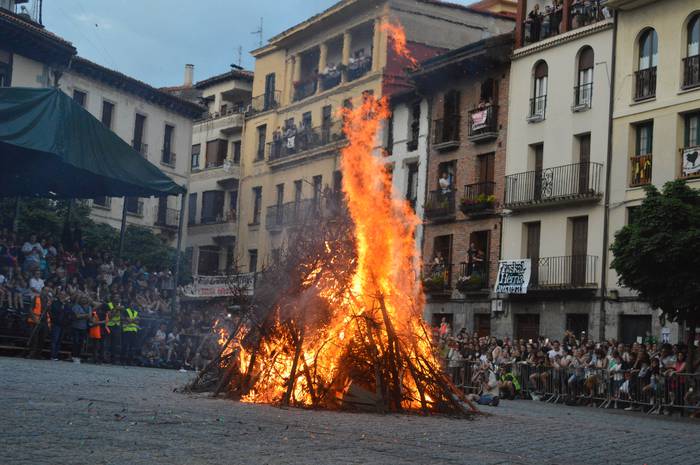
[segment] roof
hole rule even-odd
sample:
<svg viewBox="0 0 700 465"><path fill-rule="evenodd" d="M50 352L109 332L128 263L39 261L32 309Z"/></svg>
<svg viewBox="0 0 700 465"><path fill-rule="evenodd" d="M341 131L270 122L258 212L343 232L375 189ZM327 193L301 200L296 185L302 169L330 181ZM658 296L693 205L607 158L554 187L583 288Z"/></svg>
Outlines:
<svg viewBox="0 0 700 465"><path fill-rule="evenodd" d="M512 49L514 42L514 33L510 32L481 40L456 49L451 50L445 53L421 62L419 70L412 74L413 79L418 79L426 77L432 73L438 72L442 72L443 68L484 54L493 49L497 50L493 57L497 60L505 62L510 60ZM500 51L505 48L509 50L506 54Z"/></svg>
<svg viewBox="0 0 700 465"><path fill-rule="evenodd" d="M61 65L67 65L70 60L77 52L75 47L69 42L45 29L42 25L4 9L0 9L0 43L17 53L42 62Z"/></svg>
<svg viewBox="0 0 700 465"><path fill-rule="evenodd" d="M171 94L163 90L157 89L143 82L119 72L97 64L84 58L77 56L71 62L70 69L75 72L91 78L99 80L107 84L138 96L150 102L190 118L199 118L206 109L199 105Z"/></svg>
<svg viewBox="0 0 700 465"><path fill-rule="evenodd" d="M253 81L254 73L251 71L237 69L233 69L229 71L218 75L216 75L208 78L198 82L195 85L196 88L201 89L223 82L231 80L244 80L252 82Z"/></svg>
<svg viewBox="0 0 700 465"><path fill-rule="evenodd" d="M358 3L363 0L341 0L328 8L291 27L272 37L268 41L268 45L259 48L250 52L254 55L259 54L274 44L292 35L301 31L310 25L326 17L333 15L350 6ZM438 0L413 0L417 2L442 7L461 10L479 15L499 18L503 19L514 20L512 15L497 13L459 4ZM364 0L368 3L373 3L378 4L383 3L388 0Z"/></svg>

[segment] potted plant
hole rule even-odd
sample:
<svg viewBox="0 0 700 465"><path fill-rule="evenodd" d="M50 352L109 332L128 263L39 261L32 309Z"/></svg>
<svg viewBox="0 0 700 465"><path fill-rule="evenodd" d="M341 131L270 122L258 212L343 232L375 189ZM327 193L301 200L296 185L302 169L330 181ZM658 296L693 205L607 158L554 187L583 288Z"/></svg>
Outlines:
<svg viewBox="0 0 700 465"><path fill-rule="evenodd" d="M480 194L474 197L463 197L460 202L460 209L463 213L467 214L481 211L493 209L496 203L496 199L494 195Z"/></svg>
<svg viewBox="0 0 700 465"><path fill-rule="evenodd" d="M456 287L459 292L463 294L470 292L474 292L483 289L484 281L481 275L477 273L468 276L462 276L457 280Z"/></svg>
<svg viewBox="0 0 700 465"><path fill-rule="evenodd" d="M423 287L426 292L431 292L440 291L445 289L445 278L443 274L439 273L435 273L431 275L423 278Z"/></svg>

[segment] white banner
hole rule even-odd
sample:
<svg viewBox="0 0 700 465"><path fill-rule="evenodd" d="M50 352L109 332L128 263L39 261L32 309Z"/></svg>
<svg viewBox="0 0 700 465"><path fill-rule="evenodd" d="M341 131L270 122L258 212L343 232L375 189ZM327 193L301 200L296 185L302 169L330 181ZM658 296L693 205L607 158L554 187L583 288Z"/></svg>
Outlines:
<svg viewBox="0 0 700 465"><path fill-rule="evenodd" d="M254 290L255 278L255 273L248 273L229 276L194 276L191 284L182 287L183 296L194 298L229 297L244 295L252 295Z"/></svg>
<svg viewBox="0 0 700 465"><path fill-rule="evenodd" d="M700 146L695 146L683 150L682 159L682 172L683 176L692 176L700 174Z"/></svg>
<svg viewBox="0 0 700 465"><path fill-rule="evenodd" d="M497 279L494 289L496 293L513 294L526 294L531 274L531 259L519 259L517 260L503 260L499 262L499 267Z"/></svg>

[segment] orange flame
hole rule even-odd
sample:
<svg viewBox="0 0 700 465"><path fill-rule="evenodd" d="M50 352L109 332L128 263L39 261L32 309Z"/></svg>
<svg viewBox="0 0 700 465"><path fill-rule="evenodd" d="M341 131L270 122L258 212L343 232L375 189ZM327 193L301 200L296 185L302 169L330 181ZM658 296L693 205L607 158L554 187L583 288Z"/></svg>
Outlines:
<svg viewBox="0 0 700 465"><path fill-rule="evenodd" d="M393 49L395 53L409 61L411 67L416 68L418 67L418 63L407 46L407 41L405 31L401 24L397 23L394 24L387 22L382 24L381 29L383 32L387 32L392 42Z"/></svg>

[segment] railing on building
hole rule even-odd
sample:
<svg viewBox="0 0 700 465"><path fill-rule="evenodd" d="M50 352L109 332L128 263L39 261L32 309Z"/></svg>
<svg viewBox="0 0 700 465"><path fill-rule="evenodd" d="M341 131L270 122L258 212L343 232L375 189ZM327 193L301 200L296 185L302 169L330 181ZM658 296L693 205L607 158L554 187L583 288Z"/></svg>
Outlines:
<svg viewBox="0 0 700 465"><path fill-rule="evenodd" d="M683 59L683 89L687 89L695 87L700 86L700 55L695 55Z"/></svg>
<svg viewBox="0 0 700 465"><path fill-rule="evenodd" d="M475 257L469 262L464 262L460 263L460 267L459 276L455 285L456 289L462 293L479 292L490 289L490 262L486 260Z"/></svg>
<svg viewBox="0 0 700 465"><path fill-rule="evenodd" d="M332 144L341 142L345 140L342 121L336 120L314 128L304 128L295 132L293 136L283 136L278 139L268 143L268 160L271 162L277 160L307 151L323 147Z"/></svg>
<svg viewBox="0 0 700 465"><path fill-rule="evenodd" d="M630 187L636 187L646 185L651 183L652 173L652 154L645 154L631 157L630 162Z"/></svg>
<svg viewBox="0 0 700 465"><path fill-rule="evenodd" d="M436 190L428 193L426 204L424 206L424 213L427 219L437 220L443 218L447 218L454 217L455 213L455 203L456 193L450 189L450 191Z"/></svg>
<svg viewBox="0 0 700 465"><path fill-rule="evenodd" d="M270 206L267 208L266 217L266 229L270 231L279 231L285 227L298 226L310 221L314 218L318 217L321 211L322 199L306 199Z"/></svg>
<svg viewBox="0 0 700 465"><path fill-rule="evenodd" d="M230 107L228 107L223 111L207 113L201 118L195 121L195 123L200 123L210 121L229 116L245 114L247 110L252 106L252 100L251 102L242 104L233 105Z"/></svg>
<svg viewBox="0 0 700 465"><path fill-rule="evenodd" d="M347 81L353 81L358 79L364 76L371 70L372 66L372 56L359 58L355 61L348 64L346 69L347 77Z"/></svg>
<svg viewBox="0 0 700 465"><path fill-rule="evenodd" d="M321 83L321 90L325 91L335 87L341 83L342 79L342 71L339 69L334 69L325 74L321 74L319 78Z"/></svg>
<svg viewBox="0 0 700 465"><path fill-rule="evenodd" d="M459 146L460 138L460 119L458 115L455 115L451 117L442 119L437 119L433 121L433 141L434 147L438 150L449 148L453 148Z"/></svg>
<svg viewBox="0 0 700 465"><path fill-rule="evenodd" d="M439 263L439 264L434 263L432 264L424 265L423 269L422 278L423 288L426 293L433 294L450 292L452 288L453 268L452 264Z"/></svg>
<svg viewBox="0 0 700 465"><path fill-rule="evenodd" d="M316 76L312 76L303 81L294 84L294 101L296 102L304 99L316 93L318 86L318 80Z"/></svg>
<svg viewBox="0 0 700 465"><path fill-rule="evenodd" d="M543 96L534 97L530 99L529 120L537 121L542 120L546 117L547 95L541 95Z"/></svg>
<svg viewBox="0 0 700 465"><path fill-rule="evenodd" d="M178 228L179 224L179 217L180 213L179 210L171 208L164 208L156 207L156 221L155 223L157 226L169 228Z"/></svg>
<svg viewBox="0 0 700 465"><path fill-rule="evenodd" d="M597 263L598 257L587 255L569 255L571 256L543 257L531 261L531 276L529 288L542 290L547 289L561 289L594 288L598 287L597 278Z"/></svg>
<svg viewBox="0 0 700 465"><path fill-rule="evenodd" d="M221 212L211 216L200 216L202 217L189 218L188 225L195 226L202 225L223 224L237 221L237 213L235 209L230 210Z"/></svg>
<svg viewBox="0 0 700 465"><path fill-rule="evenodd" d="M506 176L505 193L505 207L510 208L521 208L536 205L563 202L598 200L602 195L600 188L602 172L602 164L593 162L579 163L538 170L519 173Z"/></svg>
<svg viewBox="0 0 700 465"><path fill-rule="evenodd" d="M635 89L634 100L642 100L655 97L656 93L657 67L646 68L635 72Z"/></svg>
<svg viewBox="0 0 700 465"><path fill-rule="evenodd" d="M543 11L536 15L533 10L527 12L528 16L523 25L523 44L528 45L556 36L568 30L572 30L602 21L611 16L605 6L606 0L564 0L564 2L570 2L568 18L564 16L564 6L561 2L557 7L552 4L545 6Z"/></svg>
<svg viewBox="0 0 700 465"><path fill-rule="evenodd" d="M498 133L498 107L495 105L486 105L485 107L473 109L474 110L469 111L469 118L468 122L469 126L469 131L468 135L469 139L473 141L497 137Z"/></svg>
<svg viewBox="0 0 700 465"><path fill-rule="evenodd" d="M480 182L464 186L464 193L460 200L460 209L465 215L474 216L481 214L489 214L493 212L496 206L495 190L496 186L495 182Z"/></svg>
<svg viewBox="0 0 700 465"><path fill-rule="evenodd" d="M581 84L574 87L574 111L579 111L591 108L593 85L593 83L588 83L584 84Z"/></svg>
<svg viewBox="0 0 700 465"><path fill-rule="evenodd" d="M252 114L272 110L278 108L280 104L281 98L281 91L275 91L273 92L269 92L265 94L254 97L251 99L251 103L248 110L248 114Z"/></svg>
<svg viewBox="0 0 700 465"><path fill-rule="evenodd" d="M176 155L175 153L164 150L162 150L162 152L161 163L170 167L175 167L176 163Z"/></svg>

